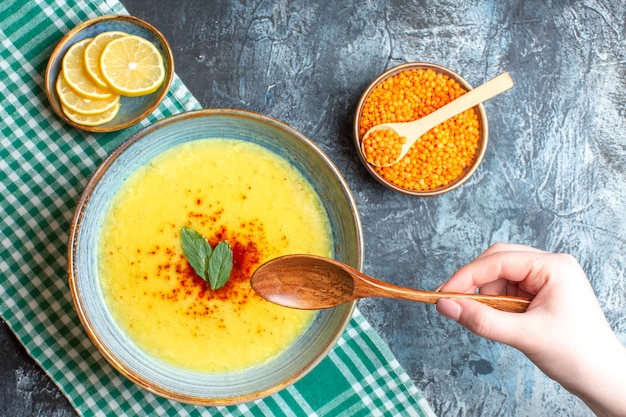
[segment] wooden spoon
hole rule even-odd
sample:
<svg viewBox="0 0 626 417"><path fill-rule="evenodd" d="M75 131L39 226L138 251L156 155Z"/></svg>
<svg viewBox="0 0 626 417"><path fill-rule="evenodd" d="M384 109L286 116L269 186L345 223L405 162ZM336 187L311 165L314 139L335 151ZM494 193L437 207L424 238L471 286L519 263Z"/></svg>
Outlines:
<svg viewBox="0 0 626 417"><path fill-rule="evenodd" d="M286 255L269 261L257 268L251 278L251 286L259 295L269 301L283 306L306 310L330 308L352 301L369 297L379 297L394 298L434 304L441 298L467 298L479 301L499 310L513 312L525 312L531 300L519 297L473 294L433 292L406 288L383 282L370 277L351 267L335 260L312 255Z"/></svg>
<svg viewBox="0 0 626 417"><path fill-rule="evenodd" d="M471 90L433 112L421 118L414 121L402 123L385 123L377 125L369 129L362 138L361 145L361 152L366 155L363 146L365 138L375 131L390 129L395 130L399 136L407 139L405 144L403 144L400 154L396 160L386 164L378 165L368 161L368 163L377 166L390 166L394 164L404 157L413 144L423 135L436 126L449 119L513 87L513 82L508 72L506 72Z"/></svg>

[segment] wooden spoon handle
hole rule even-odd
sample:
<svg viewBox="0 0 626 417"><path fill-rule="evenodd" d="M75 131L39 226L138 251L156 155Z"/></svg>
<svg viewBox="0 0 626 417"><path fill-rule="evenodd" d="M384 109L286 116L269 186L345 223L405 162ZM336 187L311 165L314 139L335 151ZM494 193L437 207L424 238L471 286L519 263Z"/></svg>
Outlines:
<svg viewBox="0 0 626 417"><path fill-rule="evenodd" d="M441 298L464 298L476 300L498 310L509 312L522 313L526 311L532 299L510 296L487 295L479 294L469 294L447 293L440 293L440 296L436 298L437 300Z"/></svg>
<svg viewBox="0 0 626 417"><path fill-rule="evenodd" d="M467 110L513 87L513 81L507 71L471 90L432 113L422 119L428 118L430 127L429 129L440 124L446 120ZM416 122L421 121L418 118Z"/></svg>
<svg viewBox="0 0 626 417"><path fill-rule="evenodd" d="M462 298L475 300L485 304L493 308L503 311L520 313L525 312L531 301L530 299L511 296L490 295L480 294L453 293L413 290L410 291L396 292L391 296L408 300L434 304L441 298Z"/></svg>
<svg viewBox="0 0 626 417"><path fill-rule="evenodd" d="M344 266L344 269L350 272L355 278L359 284L354 287L353 299L368 297L381 297L401 299L412 301L434 304L441 298L461 298L472 299L483 303L491 307L502 311L519 313L525 311L532 300L526 298L510 296L478 294L457 293L430 291L408 288L381 281L368 276L353 268Z"/></svg>

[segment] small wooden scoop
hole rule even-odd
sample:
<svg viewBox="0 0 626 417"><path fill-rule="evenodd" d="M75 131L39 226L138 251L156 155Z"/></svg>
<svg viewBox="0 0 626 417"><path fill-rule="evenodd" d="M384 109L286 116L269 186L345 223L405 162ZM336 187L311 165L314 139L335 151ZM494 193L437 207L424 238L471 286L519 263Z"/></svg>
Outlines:
<svg viewBox="0 0 626 417"><path fill-rule="evenodd" d="M411 289L393 285L374 279L343 263L327 258L311 255L286 255L269 261L257 268L251 278L251 286L260 296L273 303L288 307L309 310L331 308L352 301L369 297L386 297L434 304L441 298L467 298L479 301L499 310L511 312L524 312L530 303L530 299L508 296L436 292Z"/></svg>
<svg viewBox="0 0 626 417"><path fill-rule="evenodd" d="M436 126L449 119L513 87L513 81L508 72L506 72L471 90L437 110L421 118L411 122L401 123L385 123L377 125L368 130L363 137L361 143L361 151L366 158L364 147L363 149L364 139L370 135L373 131L390 129L396 131L400 137L405 137L407 141L403 145L399 156L394 161L381 165L377 165L369 161L368 163L378 166L391 166L403 158L415 142L423 135Z"/></svg>

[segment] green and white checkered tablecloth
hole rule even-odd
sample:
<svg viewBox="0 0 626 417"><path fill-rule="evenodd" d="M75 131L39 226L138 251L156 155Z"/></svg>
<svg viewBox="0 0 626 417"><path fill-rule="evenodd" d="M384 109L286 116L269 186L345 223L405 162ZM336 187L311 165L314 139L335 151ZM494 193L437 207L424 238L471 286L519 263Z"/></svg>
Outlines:
<svg viewBox="0 0 626 417"><path fill-rule="evenodd" d="M138 126L110 134L91 134L77 130L62 122L52 111L44 91L44 75L49 55L62 36L79 23L103 14L127 14L122 5L116 0L82 2L43 0L1 0L0 5L0 238L0 313L27 350L65 394L79 414L107 416L136 415L285 415L346 415L401 415L434 416L428 404L382 340L358 311L336 346L317 368L294 385L266 399L231 407L206 407L186 405L158 397L140 388L118 373L100 354L87 337L74 310L67 282L66 251L69 226L77 200L89 177L109 152L138 129L166 116L200 107L198 103L177 77L168 94L158 109Z"/></svg>

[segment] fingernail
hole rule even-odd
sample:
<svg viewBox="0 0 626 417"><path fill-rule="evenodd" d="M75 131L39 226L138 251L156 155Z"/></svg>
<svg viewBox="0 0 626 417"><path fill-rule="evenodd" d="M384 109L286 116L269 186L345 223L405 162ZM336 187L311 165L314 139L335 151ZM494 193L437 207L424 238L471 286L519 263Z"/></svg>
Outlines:
<svg viewBox="0 0 626 417"><path fill-rule="evenodd" d="M459 304L447 298L443 298L437 301L436 307L437 311L444 316L454 321L458 321L460 317L462 309Z"/></svg>

